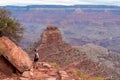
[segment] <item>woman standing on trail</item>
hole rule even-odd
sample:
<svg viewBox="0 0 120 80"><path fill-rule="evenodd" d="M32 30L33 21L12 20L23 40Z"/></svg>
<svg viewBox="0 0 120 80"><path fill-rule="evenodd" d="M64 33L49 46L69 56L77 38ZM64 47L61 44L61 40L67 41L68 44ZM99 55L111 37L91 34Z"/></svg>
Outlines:
<svg viewBox="0 0 120 80"><path fill-rule="evenodd" d="M35 51L34 62L34 68L38 68L37 63L35 63L39 60L39 56L38 51L37 49L33 50Z"/></svg>
<svg viewBox="0 0 120 80"><path fill-rule="evenodd" d="M35 49L35 53L34 62L37 62L39 59L39 55L37 51L39 50Z"/></svg>

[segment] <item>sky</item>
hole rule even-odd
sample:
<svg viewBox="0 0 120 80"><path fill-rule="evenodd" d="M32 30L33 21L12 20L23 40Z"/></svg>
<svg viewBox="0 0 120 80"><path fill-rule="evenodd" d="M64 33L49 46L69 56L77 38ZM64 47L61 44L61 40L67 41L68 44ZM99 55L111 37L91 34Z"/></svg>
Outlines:
<svg viewBox="0 0 120 80"><path fill-rule="evenodd" d="M34 5L76 5L83 4L81 5L86 4L103 5L115 5L120 6L120 0L0 0L0 6L12 5L19 6Z"/></svg>

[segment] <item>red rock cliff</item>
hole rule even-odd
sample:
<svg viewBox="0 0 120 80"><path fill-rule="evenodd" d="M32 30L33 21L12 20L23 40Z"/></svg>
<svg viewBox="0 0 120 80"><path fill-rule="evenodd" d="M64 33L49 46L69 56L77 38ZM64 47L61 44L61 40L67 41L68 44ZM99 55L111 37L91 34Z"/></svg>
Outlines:
<svg viewBox="0 0 120 80"><path fill-rule="evenodd" d="M48 26L42 34L41 39L41 46L48 46L54 44L54 45L58 45L62 44L62 36L60 30L56 27L52 26Z"/></svg>
<svg viewBox="0 0 120 80"><path fill-rule="evenodd" d="M64 41L62 40L62 36L61 32L57 27L53 26L48 26L44 31L41 36L41 43L39 47L38 46L39 53L41 58L47 57L49 55L63 53L67 53L67 51L68 51L72 48L70 46L66 45Z"/></svg>

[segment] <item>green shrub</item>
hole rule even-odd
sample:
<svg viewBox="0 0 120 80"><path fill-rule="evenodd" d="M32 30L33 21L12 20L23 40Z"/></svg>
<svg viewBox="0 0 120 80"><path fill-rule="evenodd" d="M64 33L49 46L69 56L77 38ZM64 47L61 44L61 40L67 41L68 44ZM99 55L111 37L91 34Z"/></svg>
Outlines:
<svg viewBox="0 0 120 80"><path fill-rule="evenodd" d="M84 80L105 80L101 77L98 77L90 76L79 71L77 71L77 76L78 76Z"/></svg>
<svg viewBox="0 0 120 80"><path fill-rule="evenodd" d="M12 18L11 12L10 12L7 10L3 8L0 8L0 37L5 36L9 37L9 39L10 39L16 43L17 45L19 41L20 42L21 41L24 29L19 22L19 21L14 18Z"/></svg>
<svg viewBox="0 0 120 80"><path fill-rule="evenodd" d="M57 68L59 68L61 66L55 62L51 62L51 65Z"/></svg>
<svg viewBox="0 0 120 80"><path fill-rule="evenodd" d="M105 80L103 78L99 77L97 77L96 80Z"/></svg>
<svg viewBox="0 0 120 80"><path fill-rule="evenodd" d="M77 74L80 78L82 74L83 75L80 71L79 71L77 71Z"/></svg>

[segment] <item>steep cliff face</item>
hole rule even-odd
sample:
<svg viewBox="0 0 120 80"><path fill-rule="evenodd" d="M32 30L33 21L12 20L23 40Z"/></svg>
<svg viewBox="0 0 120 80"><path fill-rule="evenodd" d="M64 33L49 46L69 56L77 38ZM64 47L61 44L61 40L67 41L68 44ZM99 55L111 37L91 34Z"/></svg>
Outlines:
<svg viewBox="0 0 120 80"><path fill-rule="evenodd" d="M62 36L60 30L56 27L52 26L48 26L42 34L41 39L42 37L41 42L40 48L41 47L48 47L50 45L54 45L54 46L63 44L62 40Z"/></svg>
<svg viewBox="0 0 120 80"><path fill-rule="evenodd" d="M48 26L44 31L41 36L41 40L40 45L38 48L40 55L41 59L46 60L45 56L46 58L47 56L61 53L66 53L72 49L70 45L69 47L62 39L61 31L56 27L54 26Z"/></svg>

